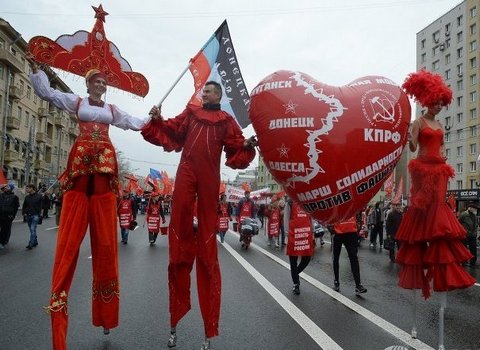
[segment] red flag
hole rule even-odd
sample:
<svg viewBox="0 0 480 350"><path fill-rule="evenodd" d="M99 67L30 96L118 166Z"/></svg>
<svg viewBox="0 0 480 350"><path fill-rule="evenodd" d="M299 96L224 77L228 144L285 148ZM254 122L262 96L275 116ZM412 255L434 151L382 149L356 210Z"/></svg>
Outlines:
<svg viewBox="0 0 480 350"><path fill-rule="evenodd" d="M399 184L395 193L395 195L392 201L392 203L400 203L400 200L403 193L403 177L401 177Z"/></svg>
<svg viewBox="0 0 480 350"><path fill-rule="evenodd" d="M8 182L3 172L3 169L0 168L0 185L2 186L8 184Z"/></svg>

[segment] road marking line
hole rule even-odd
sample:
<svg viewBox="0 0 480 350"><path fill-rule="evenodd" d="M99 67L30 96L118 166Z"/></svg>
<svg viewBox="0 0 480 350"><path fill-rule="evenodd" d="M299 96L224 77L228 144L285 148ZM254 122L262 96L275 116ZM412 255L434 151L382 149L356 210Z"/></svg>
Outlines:
<svg viewBox="0 0 480 350"><path fill-rule="evenodd" d="M50 227L45 229L45 231L57 229L59 227L57 226L53 226L55 227Z"/></svg>
<svg viewBox="0 0 480 350"><path fill-rule="evenodd" d="M296 306L281 292L269 281L261 274L235 250L227 243L224 241L223 246L245 269L272 297L299 325L323 350L342 350L342 348L320 328L306 315ZM221 240L218 236L216 240Z"/></svg>
<svg viewBox="0 0 480 350"><path fill-rule="evenodd" d="M301 272L300 277L311 284L315 287L343 304L349 308L389 333L393 336L415 349L424 350L435 350L435 349L417 339L412 339L411 335L387 321L361 306L355 303L346 297L330 288L304 272ZM288 263L260 247L254 243L251 243L252 246L271 259L289 270L291 269ZM238 235L238 233L231 231L234 233Z"/></svg>

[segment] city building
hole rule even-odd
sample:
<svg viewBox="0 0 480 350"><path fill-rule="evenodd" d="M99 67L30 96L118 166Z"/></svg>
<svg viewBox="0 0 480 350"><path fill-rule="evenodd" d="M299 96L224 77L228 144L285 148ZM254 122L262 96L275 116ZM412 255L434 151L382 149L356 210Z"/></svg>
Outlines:
<svg viewBox="0 0 480 350"><path fill-rule="evenodd" d="M4 19L0 18L0 163L7 179L15 182L17 186L22 187L29 183L53 185L58 177L65 169L69 152L79 132L75 115L71 115L40 99L34 92L29 80L30 67L25 58L27 47L27 43L15 29ZM68 86L50 69L45 69L53 87L63 92L71 92Z"/></svg>
<svg viewBox="0 0 480 350"><path fill-rule="evenodd" d="M480 9L480 0L465 0L458 5L417 33L417 69L424 68L442 76L453 92L453 103L439 114L438 119L444 126L446 154L448 158L447 162L455 169L456 175L449 183L449 190L457 192L468 190L477 190L480 186L479 171L477 162L480 144L479 140L480 130L479 113L480 109L479 98L479 51L477 46L480 42L479 32L480 24L478 13ZM426 111L417 104L416 118Z"/></svg>
<svg viewBox="0 0 480 350"><path fill-rule="evenodd" d="M248 184L249 188L252 190L254 190L262 188L257 186L257 170L255 169L246 169L245 171L241 171L237 173L236 177L231 184L233 186L237 187L241 187L244 183Z"/></svg>
<svg viewBox="0 0 480 350"><path fill-rule="evenodd" d="M281 185L275 181L271 174L266 166L262 156L259 156L259 160L257 170L257 185L258 189L269 188L271 193L275 193L279 192L283 190Z"/></svg>

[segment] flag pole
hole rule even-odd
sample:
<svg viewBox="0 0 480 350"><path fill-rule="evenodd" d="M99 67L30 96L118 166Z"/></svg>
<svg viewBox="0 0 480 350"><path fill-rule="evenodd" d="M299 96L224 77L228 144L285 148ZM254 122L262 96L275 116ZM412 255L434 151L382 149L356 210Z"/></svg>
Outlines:
<svg viewBox="0 0 480 350"><path fill-rule="evenodd" d="M191 58L186 68L185 68L174 82L173 84L162 98L158 104L156 106L160 107L164 101L174 88L189 69L198 56L199 56L212 40L215 38L218 31L226 22L225 20L216 32L211 36L199 51L193 58Z"/></svg>

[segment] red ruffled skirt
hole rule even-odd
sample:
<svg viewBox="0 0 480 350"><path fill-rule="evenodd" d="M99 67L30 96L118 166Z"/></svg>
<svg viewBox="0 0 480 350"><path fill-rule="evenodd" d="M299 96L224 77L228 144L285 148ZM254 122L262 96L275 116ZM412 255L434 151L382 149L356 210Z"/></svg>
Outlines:
<svg viewBox="0 0 480 350"><path fill-rule="evenodd" d="M466 231L457 219L445 201L448 178L454 175L453 169L443 162L427 162L414 158L408 165L412 183L411 192L411 204L404 216L395 238L402 242L396 260L402 267L399 278L399 286L408 289L422 289L425 299L430 296L432 284L434 291L442 292L469 287L476 282L460 265L471 258L471 254L465 247L462 242L466 235Z"/></svg>

